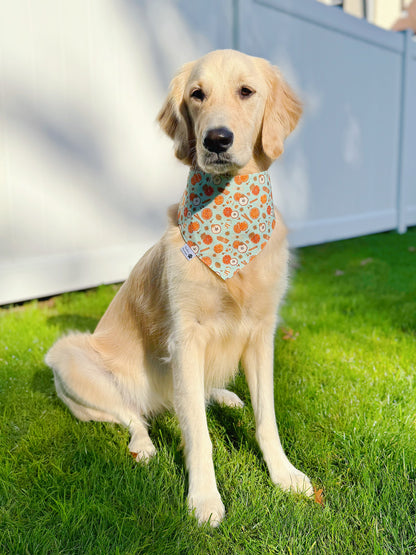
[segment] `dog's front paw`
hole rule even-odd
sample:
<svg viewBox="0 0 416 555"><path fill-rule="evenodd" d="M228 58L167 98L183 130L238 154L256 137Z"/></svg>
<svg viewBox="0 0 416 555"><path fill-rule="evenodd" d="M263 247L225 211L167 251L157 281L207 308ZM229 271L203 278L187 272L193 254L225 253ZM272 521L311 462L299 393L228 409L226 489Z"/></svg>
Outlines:
<svg viewBox="0 0 416 555"><path fill-rule="evenodd" d="M282 471L278 472L277 476L272 477L272 481L282 489L285 491L290 491L294 493L299 493L310 497L314 497L314 490L310 480L305 474L298 470L292 465L290 465Z"/></svg>
<svg viewBox="0 0 416 555"><path fill-rule="evenodd" d="M188 506L190 511L197 519L199 524L209 523L213 527L217 527L222 520L225 514L225 508L218 492L211 495L207 495L189 494L188 499Z"/></svg>

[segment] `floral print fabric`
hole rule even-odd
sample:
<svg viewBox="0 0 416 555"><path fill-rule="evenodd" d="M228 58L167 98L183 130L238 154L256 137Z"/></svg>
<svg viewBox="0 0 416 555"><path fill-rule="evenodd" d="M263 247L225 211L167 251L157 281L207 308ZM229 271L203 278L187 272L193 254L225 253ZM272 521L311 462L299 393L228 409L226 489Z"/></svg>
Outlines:
<svg viewBox="0 0 416 555"><path fill-rule="evenodd" d="M266 245L276 224L273 203L270 179L268 172L234 176L218 176L191 169L188 179L187 187L179 206L178 223L184 241L200 259L223 279L231 278L235 273L251 261Z"/></svg>

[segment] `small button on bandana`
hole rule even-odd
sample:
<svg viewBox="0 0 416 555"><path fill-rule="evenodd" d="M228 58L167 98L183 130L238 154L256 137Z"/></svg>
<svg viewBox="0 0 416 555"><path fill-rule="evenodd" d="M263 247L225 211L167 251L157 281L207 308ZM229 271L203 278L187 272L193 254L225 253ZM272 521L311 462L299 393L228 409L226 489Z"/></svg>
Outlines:
<svg viewBox="0 0 416 555"><path fill-rule="evenodd" d="M266 245L276 224L273 203L270 179L268 172L264 172L237 176L220 176L205 173L201 171L190 170L187 186L179 206L178 222L181 233L187 247L191 249L196 256L224 280L230 278L239 270L251 261ZM188 255L183 251L186 257L190 259L188 249Z"/></svg>

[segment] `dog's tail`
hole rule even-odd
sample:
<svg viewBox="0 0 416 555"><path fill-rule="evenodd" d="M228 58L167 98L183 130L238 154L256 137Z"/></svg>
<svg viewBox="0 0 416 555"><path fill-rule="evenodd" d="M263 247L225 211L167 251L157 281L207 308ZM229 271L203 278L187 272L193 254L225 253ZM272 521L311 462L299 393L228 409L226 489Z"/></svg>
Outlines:
<svg viewBox="0 0 416 555"><path fill-rule="evenodd" d="M68 358L77 352L80 353L91 348L89 341L91 336L91 333L69 332L68 334L62 337L55 342L46 354L44 359L46 364L53 369L58 369Z"/></svg>
<svg viewBox="0 0 416 555"><path fill-rule="evenodd" d="M57 341L48 352L45 357L45 363L53 369L56 392L61 399L78 419L85 421L89 420L119 422L116 416L111 410L115 396L111 379L106 371L102 357L92 346L90 333L70 333Z"/></svg>

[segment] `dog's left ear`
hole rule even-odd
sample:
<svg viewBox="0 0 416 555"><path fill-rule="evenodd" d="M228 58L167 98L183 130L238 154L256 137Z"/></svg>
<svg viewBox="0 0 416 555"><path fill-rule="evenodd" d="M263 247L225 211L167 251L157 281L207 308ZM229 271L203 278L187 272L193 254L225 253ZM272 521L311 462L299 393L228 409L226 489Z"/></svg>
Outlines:
<svg viewBox="0 0 416 555"><path fill-rule="evenodd" d="M192 139L193 135L192 127L186 105L184 101L184 93L186 84L193 66L195 62L191 62L184 65L171 81L169 93L158 115L157 119L161 127L169 137L174 140L175 150L175 156L186 164L191 164L191 148L190 143Z"/></svg>
<svg viewBox="0 0 416 555"><path fill-rule="evenodd" d="M295 128L302 113L302 106L300 101L292 90L282 77L278 69L268 63L264 68L265 76L269 86L269 92L266 101L263 120L261 140L263 151L269 158L273 160L279 157L283 151L283 144L285 139Z"/></svg>

